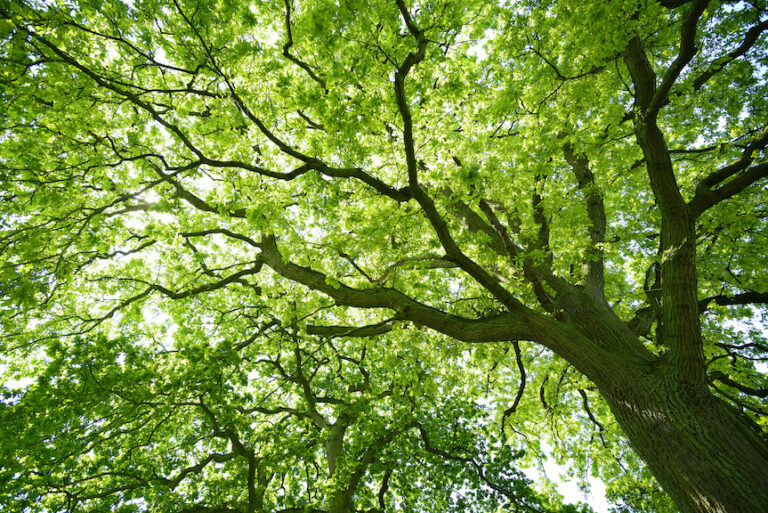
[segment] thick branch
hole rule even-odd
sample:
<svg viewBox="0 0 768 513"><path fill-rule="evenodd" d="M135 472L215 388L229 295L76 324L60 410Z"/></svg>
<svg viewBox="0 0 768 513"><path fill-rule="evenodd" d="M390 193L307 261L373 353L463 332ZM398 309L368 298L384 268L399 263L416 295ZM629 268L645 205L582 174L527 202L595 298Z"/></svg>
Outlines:
<svg viewBox="0 0 768 513"><path fill-rule="evenodd" d="M678 78L683 69L691 60L697 52L695 42L698 22L710 0L695 0L690 10L681 27L680 45L678 55L670 66L665 74L659 87L656 91L648 108L648 114L655 115L662 106L667 103L669 91Z"/></svg>
<svg viewBox="0 0 768 513"><path fill-rule="evenodd" d="M662 324L661 307L661 267L658 262L654 262L646 271L643 289L646 296L646 301L649 306L637 310L634 318L627 323L628 327L639 336L646 336L649 332L654 322L658 322L657 339L660 346L664 344Z"/></svg>
<svg viewBox="0 0 768 513"><path fill-rule="evenodd" d="M697 216L713 206L734 196L768 176L768 162L763 162L748 169L725 184L718 188L696 196L690 205L692 213Z"/></svg>
<svg viewBox="0 0 768 513"><path fill-rule="evenodd" d="M256 406L251 408L243 409L239 409L240 413L247 414L256 412L265 415L275 415L285 413L292 415L300 419L305 419L316 423L317 417L309 412L287 407L275 407L273 408Z"/></svg>
<svg viewBox="0 0 768 513"><path fill-rule="evenodd" d="M570 165L577 180L578 186L585 194L587 214L590 221L590 232L591 250L586 254L587 260L584 264L584 284L589 293L598 300L604 301L604 265L602 245L605 239L606 229L606 219L603 196L595 181L595 177L590 168L588 159L583 155L576 155L571 144L567 143L563 147L566 160Z"/></svg>
<svg viewBox="0 0 768 513"><path fill-rule="evenodd" d="M534 248L544 252L545 256L544 260L548 267L552 265L554 258L550 245L550 238L551 232L549 219L546 215L544 205L543 195L546 182L546 175L536 175L534 178L535 185L532 191L531 203L533 212L532 218L539 228L537 232L536 239L532 244Z"/></svg>
<svg viewBox="0 0 768 513"><path fill-rule="evenodd" d="M399 318L427 326L437 331L467 342L505 341L515 339L530 340L535 336L535 332L527 320L528 315L505 313L495 316L478 319L470 319L449 314L419 302L394 289L385 287L375 287L367 289L358 289L335 283L326 275L305 267L288 262L278 250L274 237L265 237L260 245L262 250L261 257L264 263L284 277L327 295L340 305L362 308L388 308L397 312Z"/></svg>
<svg viewBox="0 0 768 513"><path fill-rule="evenodd" d="M717 380L724 384L735 388L745 394L761 398L768 397L768 389L756 389L737 382L724 373L719 371L714 371L709 373L710 379L713 381Z"/></svg>
<svg viewBox="0 0 768 513"><path fill-rule="evenodd" d="M657 123L656 115L659 107L654 104L660 96L655 89L655 77L639 38L635 37L628 45L624 53L624 58L634 84L635 107L637 111L634 121L636 139L643 152L650 183L661 214L661 292L663 317L660 327L665 343L669 344L670 350L667 357L674 362L676 371L681 379L701 385L706 382L704 360L698 313L695 234L694 218L680 193L666 141ZM690 31L695 30L695 22L698 18L695 8L688 19L689 28L683 30L683 36L693 40ZM688 42L682 41L680 67L686 62ZM668 73L664 81L674 81L676 73Z"/></svg>
<svg viewBox="0 0 768 513"><path fill-rule="evenodd" d="M738 305L757 304L768 304L768 293L748 292L737 294L731 296L725 295L717 295L706 298L699 301L699 311L703 313L705 311L710 308L711 303L722 306Z"/></svg>
<svg viewBox="0 0 768 513"><path fill-rule="evenodd" d="M749 167L753 161L753 155L756 151L760 151L768 146L768 126L766 126L759 135L752 140L743 150L741 155L737 159L708 175L696 186L696 196L705 194L708 190Z"/></svg>
<svg viewBox="0 0 768 513"><path fill-rule="evenodd" d="M691 2L693 0L662 0L658 3L663 6L669 9L674 9Z"/></svg>
<svg viewBox="0 0 768 513"><path fill-rule="evenodd" d="M608 370L619 364L626 365L628 361L647 361L649 354L636 339L618 339L612 336L605 340L594 340L587 338L574 328L526 308L519 312L506 312L496 315L474 319L457 316L419 302L397 290L385 287L353 288L339 282L320 272L289 262L279 251L273 236L266 236L261 243L261 261L283 277L331 297L337 305L361 308L387 308L396 311L398 319L410 321L465 342L482 342L526 340L540 343L557 353L575 366L581 372L599 383L611 375ZM581 311L583 317L589 311Z"/></svg>
<svg viewBox="0 0 768 513"><path fill-rule="evenodd" d="M446 223L438 211L433 200L426 193L418 181L418 165L415 153L412 118L405 91L405 79L412 67L425 59L427 40L424 34L413 22L403 0L397 0L398 7L409 30L418 43L418 51L409 53L405 60L395 73L395 89L397 105L403 122L403 136L410 190L413 198L418 202L438 237L449 258L456 262L460 267L491 293L512 312L520 312L527 309L493 277L479 265L464 254L458 246L449 231Z"/></svg>
<svg viewBox="0 0 768 513"><path fill-rule="evenodd" d="M696 194L689 204L694 215L698 216L711 207L737 194L768 175L768 162L763 162L750 167L754 159L753 156L755 152L760 152L768 146L768 126L761 133L746 146L738 158L704 178L696 187ZM716 189L711 189L729 179L733 178Z"/></svg>

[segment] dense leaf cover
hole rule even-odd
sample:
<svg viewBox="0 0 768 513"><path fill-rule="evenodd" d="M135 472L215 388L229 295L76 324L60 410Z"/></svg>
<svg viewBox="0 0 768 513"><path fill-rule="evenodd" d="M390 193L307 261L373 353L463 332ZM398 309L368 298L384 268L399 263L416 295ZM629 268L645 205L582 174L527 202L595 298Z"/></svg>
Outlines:
<svg viewBox="0 0 768 513"><path fill-rule="evenodd" d="M31 378L29 385L3 387L0 408L0 510L28 512L291 512L590 511L588 506L565 505L551 484L534 484L521 472L549 456L569 465L574 478L601 477L618 512L746 511L768 460L765 316L768 116L768 7L762 2L465 0L101 1L0 2L0 350L4 380ZM712 473L701 461L735 479L710 486L690 469ZM730 432L746 453L729 452Z"/></svg>

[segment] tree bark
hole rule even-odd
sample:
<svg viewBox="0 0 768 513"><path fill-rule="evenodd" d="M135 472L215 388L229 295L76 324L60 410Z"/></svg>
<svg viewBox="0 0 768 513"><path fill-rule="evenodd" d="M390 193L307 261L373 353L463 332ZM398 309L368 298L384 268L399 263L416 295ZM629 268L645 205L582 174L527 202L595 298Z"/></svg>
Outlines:
<svg viewBox="0 0 768 513"><path fill-rule="evenodd" d="M548 331L542 340L597 385L632 447L643 460L682 513L741 513L768 512L768 442L753 427L750 420L735 408L713 395L706 383L690 380L680 369L680 361L671 350L659 357L643 351L639 341L618 326L620 321L607 309L602 310L585 295L560 304L569 316L568 323L577 330ZM592 342L592 346L606 351L567 352L576 342L548 341L549 337L571 336L575 332Z"/></svg>
<svg viewBox="0 0 768 513"><path fill-rule="evenodd" d="M682 513L745 513L768 512L768 442L748 418L734 407L713 395L706 381L693 380L681 370L679 357L671 350L658 357L648 351L609 308L585 293L574 292L560 297L557 305L564 318L562 323L543 322L532 327L540 334L538 342L548 347L571 364L594 383L606 401L629 442Z"/></svg>
<svg viewBox="0 0 768 513"><path fill-rule="evenodd" d="M611 390L604 390L603 394L632 447L643 460L682 513L749 513L768 511L768 444L750 425L740 412L711 394L707 387L685 385L668 366L662 365L647 375L620 376Z"/></svg>

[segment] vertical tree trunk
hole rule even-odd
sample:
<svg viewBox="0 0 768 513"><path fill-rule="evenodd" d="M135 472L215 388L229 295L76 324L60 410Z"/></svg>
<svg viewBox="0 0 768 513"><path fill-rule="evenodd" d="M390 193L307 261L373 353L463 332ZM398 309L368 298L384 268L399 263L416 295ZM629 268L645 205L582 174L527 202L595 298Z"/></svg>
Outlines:
<svg viewBox="0 0 768 513"><path fill-rule="evenodd" d="M712 395L706 386L690 389L678 383L667 369L659 368L650 375L638 380L626 380L604 394L617 420L633 448L648 466L665 491L669 494L682 513L745 513L768 512L768 443L750 425L749 421L732 407Z"/></svg>

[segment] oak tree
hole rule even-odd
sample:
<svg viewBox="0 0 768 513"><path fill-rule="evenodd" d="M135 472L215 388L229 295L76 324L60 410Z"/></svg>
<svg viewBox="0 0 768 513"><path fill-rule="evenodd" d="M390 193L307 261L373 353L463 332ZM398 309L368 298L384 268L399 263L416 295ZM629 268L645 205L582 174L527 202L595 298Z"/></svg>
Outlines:
<svg viewBox="0 0 768 513"><path fill-rule="evenodd" d="M768 6L762 1L665 0L594 2L563 0L303 1L12 0L0 3L0 182L0 312L4 377L33 379L22 389L5 388L1 409L0 504L13 511L327 512L378 511L588 511L588 506L565 505L553 490L537 489L520 471L551 452L583 480L590 473L603 478L618 511L768 512L768 388L765 332L768 176Z"/></svg>

